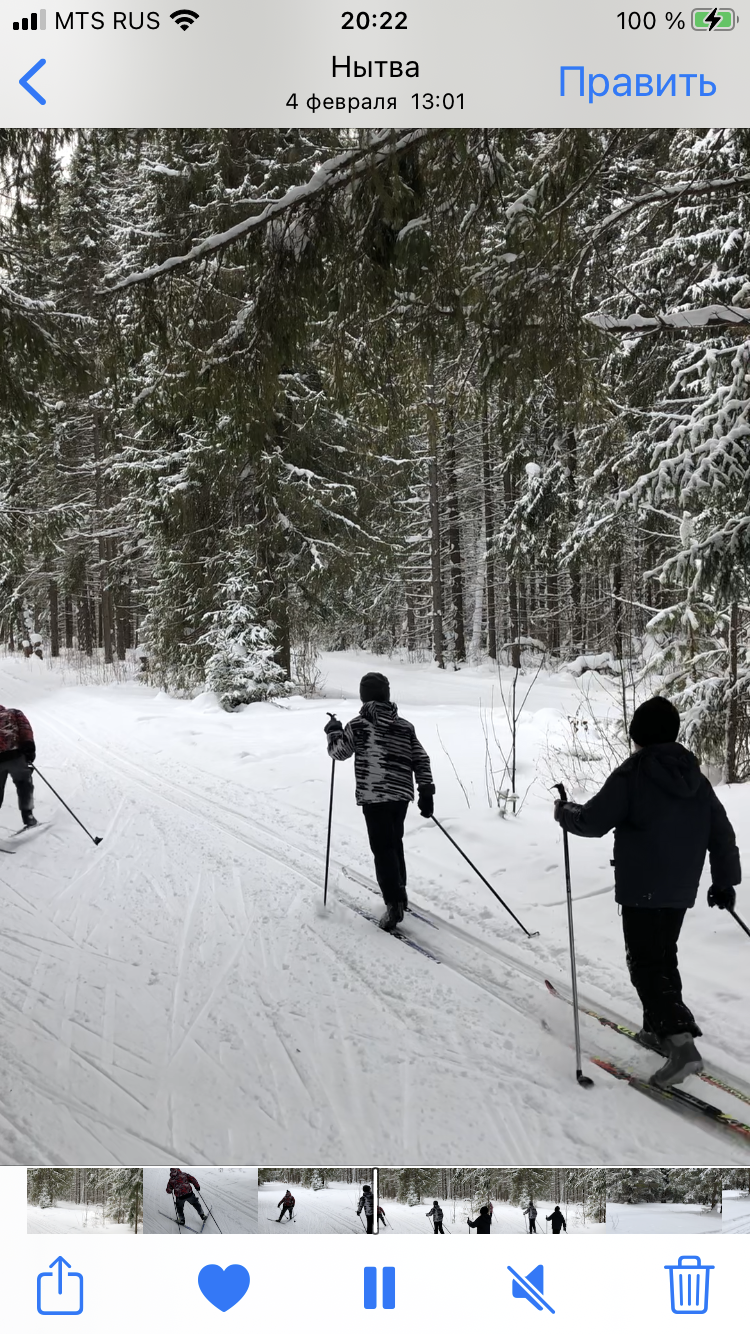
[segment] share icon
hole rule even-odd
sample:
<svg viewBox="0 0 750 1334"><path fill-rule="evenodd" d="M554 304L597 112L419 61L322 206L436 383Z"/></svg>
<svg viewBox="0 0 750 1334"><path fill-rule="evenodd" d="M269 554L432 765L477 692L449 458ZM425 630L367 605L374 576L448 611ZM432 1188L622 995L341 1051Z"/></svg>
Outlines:
<svg viewBox="0 0 750 1334"><path fill-rule="evenodd" d="M525 1298L538 1310L547 1309L551 1314L555 1314L554 1310L543 1297L544 1285L544 1267L540 1264L527 1274L525 1279L510 1266L506 1266L514 1279L512 1286L512 1295L516 1298Z"/></svg>

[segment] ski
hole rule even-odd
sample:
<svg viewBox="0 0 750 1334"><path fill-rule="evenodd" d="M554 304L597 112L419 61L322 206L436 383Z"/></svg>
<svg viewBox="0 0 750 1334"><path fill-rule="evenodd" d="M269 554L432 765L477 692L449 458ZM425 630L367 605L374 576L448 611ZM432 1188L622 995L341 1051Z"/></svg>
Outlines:
<svg viewBox="0 0 750 1334"><path fill-rule="evenodd" d="M442 961L429 950L398 929L383 933L407 945L438 965ZM348 905L359 915L379 927L379 917L353 904Z"/></svg>
<svg viewBox="0 0 750 1334"><path fill-rule="evenodd" d="M633 1041L646 1050L658 1055L650 1045L642 1041L637 1031L623 1024L613 1020L588 1007L579 1005L581 1012L596 1020L603 1026L608 1027ZM716 1074L705 1070L698 1075L705 1082L725 1092L746 1104L750 1104L750 1095L735 1087ZM572 1001L558 991L551 982L545 979L545 986L550 994L572 1006Z"/></svg>
<svg viewBox="0 0 750 1334"><path fill-rule="evenodd" d="M714 1105L678 1087L661 1088L624 1069L613 1062L592 1056L592 1062L615 1077L626 1082L635 1089L657 1099L674 1104L680 1109L700 1115L727 1129L744 1137L750 1139L750 1126L737 1120Z"/></svg>
<svg viewBox="0 0 750 1334"><path fill-rule="evenodd" d="M341 866L342 873L354 882L365 888L370 892L379 897L380 891L367 877L346 866ZM407 914L436 930L440 930L437 924L409 905L406 910Z"/></svg>
<svg viewBox="0 0 750 1334"><path fill-rule="evenodd" d="M40 831L49 827L52 821L44 821L32 826L23 826L22 828L11 833L10 837L14 838L24 834L36 831Z"/></svg>
<svg viewBox="0 0 750 1334"><path fill-rule="evenodd" d="M181 1224L176 1217L168 1215L162 1211L158 1210L160 1216L164 1217L169 1221L175 1224L180 1229L184 1227L187 1230L192 1232L196 1235L200 1235L203 1229L198 1230L191 1227L187 1222Z"/></svg>

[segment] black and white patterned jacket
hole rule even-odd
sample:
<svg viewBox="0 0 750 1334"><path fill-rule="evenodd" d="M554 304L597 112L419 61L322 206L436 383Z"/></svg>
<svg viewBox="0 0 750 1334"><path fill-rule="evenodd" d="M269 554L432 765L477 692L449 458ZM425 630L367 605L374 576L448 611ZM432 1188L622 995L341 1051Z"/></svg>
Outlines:
<svg viewBox="0 0 750 1334"><path fill-rule="evenodd" d="M418 787L432 787L433 781L429 758L416 736L414 725L399 717L396 704L372 701L363 704L359 714L341 730L330 733L328 739L328 754L336 760L345 760L355 755L356 802L360 805L373 802L414 800L414 778Z"/></svg>

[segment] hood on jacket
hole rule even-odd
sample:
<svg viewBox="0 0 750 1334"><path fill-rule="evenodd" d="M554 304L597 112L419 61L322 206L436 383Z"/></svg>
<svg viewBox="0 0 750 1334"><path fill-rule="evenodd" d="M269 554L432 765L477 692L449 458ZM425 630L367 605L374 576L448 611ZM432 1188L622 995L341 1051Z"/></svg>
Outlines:
<svg viewBox="0 0 750 1334"><path fill-rule="evenodd" d="M368 701L361 706L360 715L377 727L387 727L398 715L397 706L391 702Z"/></svg>
<svg viewBox="0 0 750 1334"><path fill-rule="evenodd" d="M694 797L698 791L702 780L702 776L698 761L695 755L678 742L651 744L635 754L627 763L637 770L640 777L649 781L672 797L678 799L688 799Z"/></svg>

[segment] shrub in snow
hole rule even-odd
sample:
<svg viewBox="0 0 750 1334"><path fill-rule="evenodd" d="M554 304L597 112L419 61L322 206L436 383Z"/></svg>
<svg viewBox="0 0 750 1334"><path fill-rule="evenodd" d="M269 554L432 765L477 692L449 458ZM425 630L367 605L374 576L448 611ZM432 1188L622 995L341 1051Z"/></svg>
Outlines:
<svg viewBox="0 0 750 1334"><path fill-rule="evenodd" d="M311 1190L317 1191L324 1188L324 1182L321 1174L317 1169L312 1173L311 1184Z"/></svg>
<svg viewBox="0 0 750 1334"><path fill-rule="evenodd" d="M258 588L245 579L240 568L231 574L224 587L224 602L220 609L209 616L211 626L200 642L210 650L205 667L205 688L216 694L223 708L229 711L239 706L288 693L292 688L283 669L277 661L272 628L260 623L257 610Z"/></svg>
<svg viewBox="0 0 750 1334"><path fill-rule="evenodd" d="M42 1188L39 1198L39 1207L43 1209L52 1207L53 1201L48 1185L46 1183Z"/></svg>
<svg viewBox="0 0 750 1334"><path fill-rule="evenodd" d="M409 1190L407 1195L406 1202L407 1206L413 1207L419 1204L419 1197L413 1185Z"/></svg>

